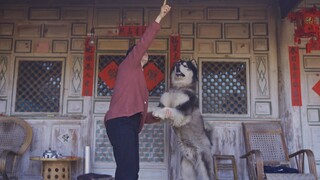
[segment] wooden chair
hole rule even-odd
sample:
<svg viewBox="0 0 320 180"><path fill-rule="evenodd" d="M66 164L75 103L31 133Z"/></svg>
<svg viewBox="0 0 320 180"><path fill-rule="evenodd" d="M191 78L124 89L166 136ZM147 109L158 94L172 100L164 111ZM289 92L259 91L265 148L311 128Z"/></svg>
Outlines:
<svg viewBox="0 0 320 180"><path fill-rule="evenodd" d="M214 166L215 180L221 180L219 179L228 180L238 180L238 175L236 163L235 158L233 155L220 155L214 154L216 155L213 155L214 162Z"/></svg>
<svg viewBox="0 0 320 180"><path fill-rule="evenodd" d="M255 123L243 123L243 128L245 143L246 151L247 153L240 158L247 158L247 165L249 177L252 180L276 179L287 180L302 180L307 179L313 180L317 179L316 165L314 155L312 151L307 149L303 149L289 155L288 152L284 136L280 122L259 122ZM280 172L282 170L288 171L294 170L299 172L297 173L285 173L265 172L265 167L278 168ZM308 162L308 168L305 166L305 162ZM304 172L307 168L309 172ZM291 158L294 160L290 162Z"/></svg>
<svg viewBox="0 0 320 180"><path fill-rule="evenodd" d="M18 165L18 163L21 157L27 149L31 143L32 139L32 128L27 122L22 119L16 117L12 117L0 116L0 176L5 180L13 178L17 178L16 176L16 172Z"/></svg>

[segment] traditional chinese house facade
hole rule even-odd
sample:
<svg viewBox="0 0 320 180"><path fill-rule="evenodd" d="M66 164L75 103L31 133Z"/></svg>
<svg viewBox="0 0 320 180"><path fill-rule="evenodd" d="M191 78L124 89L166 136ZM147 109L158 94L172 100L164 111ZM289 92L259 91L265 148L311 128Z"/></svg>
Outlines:
<svg viewBox="0 0 320 180"><path fill-rule="evenodd" d="M149 111L158 105L159 97L169 86L169 74L171 64L175 58L194 59L198 62L199 76L198 93L203 117L213 128L213 136L214 154L234 155L238 170L239 179L248 179L246 161L239 158L245 151L241 122L281 121L284 129L290 153L302 148L308 148L314 151L319 174L320 170L320 51L316 49L306 52L306 39L302 39L301 44L295 44L293 23L284 16L299 7L311 7L320 4L317 0L300 1L266 0L176 0L167 2L172 5L172 10L162 23L162 28L148 51L151 60L145 70L149 92ZM90 146L91 172L103 174L114 174L115 166L111 147L106 134L103 122L104 115L108 108L117 67L123 59L130 44L138 40L146 25L153 21L159 11L162 1L138 1L80 0L48 1L0 0L0 112L5 115L21 117L30 123L34 132L32 144L22 159L19 175L20 179L37 180L41 175L41 162L29 160L31 156L39 156L50 147L64 155L79 156L82 160L72 163L73 179L84 173L84 162L85 146ZM179 180L179 153L173 132L166 122L145 126L140 136L140 180Z"/></svg>

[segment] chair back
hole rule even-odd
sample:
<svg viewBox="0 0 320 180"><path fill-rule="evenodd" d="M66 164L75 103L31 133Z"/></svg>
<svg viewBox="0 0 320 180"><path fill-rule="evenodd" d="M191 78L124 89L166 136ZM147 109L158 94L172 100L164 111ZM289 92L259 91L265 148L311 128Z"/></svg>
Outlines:
<svg viewBox="0 0 320 180"><path fill-rule="evenodd" d="M5 150L10 150L17 153L17 154L21 155L24 153L31 143L32 139L32 129L30 125L25 121L22 119L16 117L0 116L0 154Z"/></svg>
<svg viewBox="0 0 320 180"><path fill-rule="evenodd" d="M242 123L243 127L245 140L246 151L248 152L252 150L260 150L262 155L264 165L277 165L282 164L289 165L289 157L282 129L280 122L256 122L254 123Z"/></svg>

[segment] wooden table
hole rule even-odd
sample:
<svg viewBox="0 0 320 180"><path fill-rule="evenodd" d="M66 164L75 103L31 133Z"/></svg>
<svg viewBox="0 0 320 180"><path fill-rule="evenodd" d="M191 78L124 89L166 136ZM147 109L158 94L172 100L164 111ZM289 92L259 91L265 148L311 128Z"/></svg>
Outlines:
<svg viewBox="0 0 320 180"><path fill-rule="evenodd" d="M42 163L41 168L42 175L44 180L50 180L54 179L65 180L70 180L71 178L71 162L76 161L77 161L81 158L73 156L66 156L68 157L56 158L52 158L34 157L30 157L30 160L39 161L43 162Z"/></svg>

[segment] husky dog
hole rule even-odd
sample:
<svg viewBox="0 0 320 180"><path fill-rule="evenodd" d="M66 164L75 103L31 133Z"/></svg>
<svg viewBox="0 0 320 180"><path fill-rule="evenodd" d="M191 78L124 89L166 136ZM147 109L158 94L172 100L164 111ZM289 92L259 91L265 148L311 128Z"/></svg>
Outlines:
<svg viewBox="0 0 320 180"><path fill-rule="evenodd" d="M153 111L153 116L160 118L160 119L169 121L177 137L180 150L182 154L181 169L181 173L183 180L214 180L214 175L213 160L211 150L211 143L204 127L204 123L199 108L199 102L195 92L197 79L197 67L194 60L188 61L181 60L175 63L171 76L172 89L171 88L161 96L160 100L159 109Z"/></svg>

